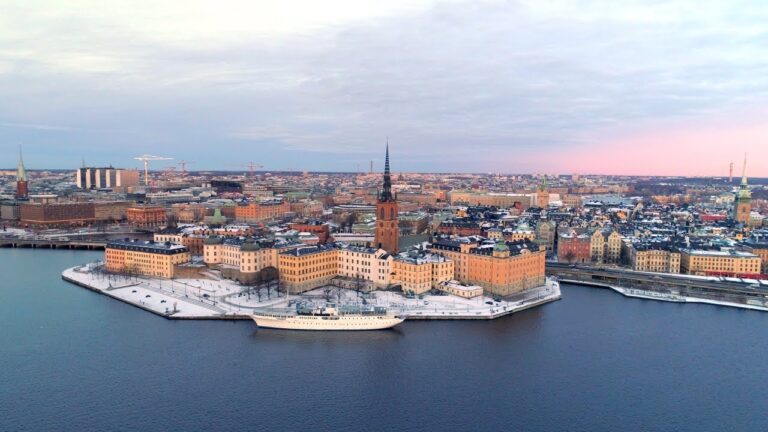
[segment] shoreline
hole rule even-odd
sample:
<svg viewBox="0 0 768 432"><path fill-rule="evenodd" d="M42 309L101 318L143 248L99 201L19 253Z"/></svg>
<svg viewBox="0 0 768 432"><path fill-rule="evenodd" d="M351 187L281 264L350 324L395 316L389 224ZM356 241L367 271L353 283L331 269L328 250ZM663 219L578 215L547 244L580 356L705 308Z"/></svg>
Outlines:
<svg viewBox="0 0 768 432"><path fill-rule="evenodd" d="M594 282L566 279L561 279L560 282L577 285L598 287L610 289L626 297L667 302L682 303L692 303L705 304L765 312L768 312L768 307L756 305L738 303L714 300L702 298L686 296L670 293L663 293L659 292L620 287L598 282Z"/></svg>
<svg viewBox="0 0 768 432"><path fill-rule="evenodd" d="M229 281L191 280L165 280L149 278L132 279L124 278L122 285L112 285L115 280L90 272L87 264L66 269L60 275L64 281L96 293L104 295L158 316L171 320L251 320L251 310L287 303L286 297L270 298L255 305L248 303L253 295L243 301L242 287ZM406 320L492 320L561 299L559 282L548 278L546 284L518 294L520 300L504 300L487 305L492 299L485 297L468 300L451 296L426 296L428 300L407 299L398 293L388 292L375 292L376 298L387 299L386 307L397 309L398 304ZM320 300L314 289L299 296L308 300ZM221 293L218 302L214 301L217 292ZM213 292L213 301L207 292ZM173 287L182 284L182 289ZM205 289L206 294L200 294Z"/></svg>

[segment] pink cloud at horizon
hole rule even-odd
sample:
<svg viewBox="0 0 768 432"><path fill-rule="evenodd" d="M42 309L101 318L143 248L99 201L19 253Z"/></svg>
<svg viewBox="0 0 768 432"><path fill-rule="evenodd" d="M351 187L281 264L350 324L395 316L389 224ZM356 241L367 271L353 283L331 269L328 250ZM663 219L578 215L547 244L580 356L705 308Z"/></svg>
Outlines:
<svg viewBox="0 0 768 432"><path fill-rule="evenodd" d="M641 175L699 176L728 176L730 162L734 162L734 177L740 177L745 152L748 158L747 177L768 177L768 122L764 117L747 122L703 122L674 127L623 135L593 143L577 146L552 154L549 159L554 164L553 169L562 173Z"/></svg>

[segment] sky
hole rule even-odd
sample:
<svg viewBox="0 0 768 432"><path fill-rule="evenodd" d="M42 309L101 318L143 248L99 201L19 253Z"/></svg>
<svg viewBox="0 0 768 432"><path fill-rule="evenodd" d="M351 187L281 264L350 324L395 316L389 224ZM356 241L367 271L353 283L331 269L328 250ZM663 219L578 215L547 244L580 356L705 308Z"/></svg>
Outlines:
<svg viewBox="0 0 768 432"><path fill-rule="evenodd" d="M731 161L739 174L745 153L750 176L768 176L768 1L561 0L473 1L398 0L371 2L355 0L298 1L0 0L0 167L15 167L21 145L28 169L106 165L140 167L134 157L146 153L175 158L152 165L160 169L188 159L190 170L237 169L252 161L268 170L353 171L382 170L385 142L390 144L393 171L725 176Z"/></svg>

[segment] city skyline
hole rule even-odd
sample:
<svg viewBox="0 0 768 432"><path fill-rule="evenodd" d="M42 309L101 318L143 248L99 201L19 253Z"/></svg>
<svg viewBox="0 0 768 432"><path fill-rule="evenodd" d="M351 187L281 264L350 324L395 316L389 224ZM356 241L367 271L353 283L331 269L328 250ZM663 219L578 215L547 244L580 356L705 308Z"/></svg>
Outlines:
<svg viewBox="0 0 768 432"><path fill-rule="evenodd" d="M768 10L758 2L729 3L681 1L669 4L590 2L573 6L565 2L440 2L424 1L365 5L354 2L312 3L292 2L279 6L249 3L224 8L200 1L185 7L147 2L129 10L107 2L93 8L82 2L3 6L0 30L0 87L9 102L0 108L0 141L5 149L0 165L11 169L16 164L18 144L23 146L27 168L78 168L82 163L138 168L134 156L150 153L194 161L189 170L216 170L251 159L269 170L367 172L371 159L377 172L383 165L380 149L387 136L399 157L395 172L470 172L709 176L727 176L730 161L739 167L743 152L749 153L748 177L768 177L768 168L759 162L768 158L768 123L764 120L768 105L768 32L763 27Z"/></svg>

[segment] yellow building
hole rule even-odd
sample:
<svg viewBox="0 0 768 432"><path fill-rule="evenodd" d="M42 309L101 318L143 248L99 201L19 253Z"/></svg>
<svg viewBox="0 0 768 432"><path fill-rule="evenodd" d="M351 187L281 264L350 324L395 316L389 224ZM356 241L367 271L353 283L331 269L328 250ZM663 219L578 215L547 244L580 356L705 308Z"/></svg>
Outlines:
<svg viewBox="0 0 768 432"><path fill-rule="evenodd" d="M283 289L291 293L300 293L324 286L331 285L333 279L338 275L339 259L339 249L333 245L314 245L301 247L280 253L278 258L280 283Z"/></svg>
<svg viewBox="0 0 768 432"><path fill-rule="evenodd" d="M591 236L591 261L598 264L607 263L618 263L620 259L621 255L622 240L620 234L614 230L610 230L596 229Z"/></svg>
<svg viewBox="0 0 768 432"><path fill-rule="evenodd" d="M413 252L396 256L392 264L392 283L400 284L403 292L411 292L415 294L421 294L427 292L445 282L450 281L453 277L454 271L453 262L444 256L436 254L419 252Z"/></svg>
<svg viewBox="0 0 768 432"><path fill-rule="evenodd" d="M627 246L627 253L630 263L632 269L636 271L668 273L680 273L681 255L679 251L670 247L646 245L630 245Z"/></svg>
<svg viewBox="0 0 768 432"><path fill-rule="evenodd" d="M686 274L699 275L745 276L755 276L761 274L761 258L757 255L751 253L731 250L719 251L698 250L684 249L681 255L681 272Z"/></svg>
<svg viewBox="0 0 768 432"><path fill-rule="evenodd" d="M483 287L476 285L467 285L459 283L456 281L449 281L439 285L437 288L441 290L450 294L469 299L481 296L483 295Z"/></svg>
<svg viewBox="0 0 768 432"><path fill-rule="evenodd" d="M191 259L191 255L188 249L182 245L170 243L157 243L153 241L110 241L105 247L105 256L106 268L108 272L134 274L165 278L172 278L174 274L174 269L176 265L188 263Z"/></svg>
<svg viewBox="0 0 768 432"><path fill-rule="evenodd" d="M479 243L470 241L466 239L458 240L440 240L433 242L431 248L433 252L442 254L454 262L454 279L464 283L481 285L486 291L499 296L507 296L528 289L545 285L545 253L534 243L527 241L500 243L486 242Z"/></svg>
<svg viewBox="0 0 768 432"><path fill-rule="evenodd" d="M280 252L302 246L301 243L287 243L263 240L234 238L210 237L205 240L203 255L204 262L208 265L218 267L225 278L234 279L241 283L255 283L278 278L279 257Z"/></svg>

